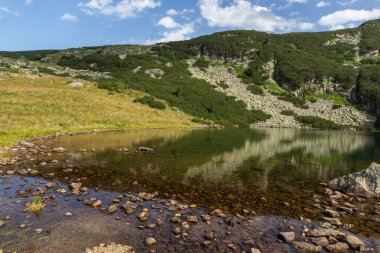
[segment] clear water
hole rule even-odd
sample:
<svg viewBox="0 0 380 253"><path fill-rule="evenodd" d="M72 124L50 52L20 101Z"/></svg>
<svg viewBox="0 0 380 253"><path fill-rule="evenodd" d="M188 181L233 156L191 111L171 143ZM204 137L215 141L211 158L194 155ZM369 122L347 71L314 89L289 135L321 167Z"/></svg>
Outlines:
<svg viewBox="0 0 380 253"><path fill-rule="evenodd" d="M48 172L53 172L69 182L79 178L84 178L88 187L98 187L102 190L123 192L132 191L158 191L161 195L171 197L172 195L187 203L196 204L210 210L217 208L230 212L240 212L244 209L250 209L262 214L294 216L304 214L312 205L312 193L320 194L324 188L319 184L336 177L365 169L373 162L380 162L380 135L349 132L315 131L288 129L246 129L196 130L173 129L169 130L145 130L102 133L78 136L66 136L54 141L53 146L62 146L70 151L64 154L54 155L58 158L64 158L67 162L42 168ZM139 145L155 149L154 154L143 154L135 152ZM62 172L69 165L73 165L74 172L69 173ZM80 152L80 149L95 149L95 152ZM117 151L121 148L129 148L129 153ZM284 202L290 202L290 208L285 208ZM312 210L309 216L313 216Z"/></svg>

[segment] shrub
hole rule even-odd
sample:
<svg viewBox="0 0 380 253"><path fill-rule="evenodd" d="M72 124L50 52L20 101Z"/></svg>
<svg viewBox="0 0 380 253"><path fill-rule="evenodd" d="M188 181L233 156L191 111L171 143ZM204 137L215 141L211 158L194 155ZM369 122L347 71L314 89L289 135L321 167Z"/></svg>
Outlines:
<svg viewBox="0 0 380 253"><path fill-rule="evenodd" d="M163 110L167 108L166 107L165 104L155 99L154 97L150 96L146 95L148 96L141 97L143 98L138 98L133 101L136 103L138 103L150 106L152 108L159 109Z"/></svg>
<svg viewBox="0 0 380 253"><path fill-rule="evenodd" d="M306 124L318 129L324 129L337 130L350 128L350 126L342 125L340 125L332 121L324 119L319 117L313 116L297 116L296 119L298 121L301 123Z"/></svg>
<svg viewBox="0 0 380 253"><path fill-rule="evenodd" d="M217 82L217 85L222 88L225 89L227 89L229 86L223 81L219 81L221 82Z"/></svg>
<svg viewBox="0 0 380 253"><path fill-rule="evenodd" d="M205 71L209 66L209 62L203 57L201 57L197 59L193 65L193 67L196 67L203 71Z"/></svg>
<svg viewBox="0 0 380 253"><path fill-rule="evenodd" d="M279 113L286 116L297 116L297 114L292 110L284 110Z"/></svg>
<svg viewBox="0 0 380 253"><path fill-rule="evenodd" d="M342 108L342 105L340 105L334 104L332 107L333 111L334 110Z"/></svg>
<svg viewBox="0 0 380 253"><path fill-rule="evenodd" d="M263 96L264 95L264 91L263 90L260 86L256 85L248 85L247 89L252 93L252 94L257 95Z"/></svg>
<svg viewBox="0 0 380 253"><path fill-rule="evenodd" d="M285 101L290 102L295 106L303 109L307 109L310 107L306 105L306 100L302 98L298 97L288 94L287 95L283 95L278 97L279 99Z"/></svg>

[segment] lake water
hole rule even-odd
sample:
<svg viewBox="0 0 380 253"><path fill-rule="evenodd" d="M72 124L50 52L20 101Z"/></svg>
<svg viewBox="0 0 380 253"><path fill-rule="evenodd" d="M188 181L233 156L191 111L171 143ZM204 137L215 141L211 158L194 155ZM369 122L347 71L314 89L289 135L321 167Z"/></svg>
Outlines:
<svg viewBox="0 0 380 253"><path fill-rule="evenodd" d="M304 214L313 204L312 194L321 194L323 187L319 183L347 174L365 169L373 162L380 162L380 135L350 132L316 131L289 129L244 129L200 130L170 129L172 130L137 130L121 132L113 132L74 136L66 136L55 140L54 146L62 146L70 152L53 156L67 161L41 169L51 173L52 168L55 174L70 182L77 178L85 177L87 187L97 187L102 190L120 192L158 191L160 195L167 197L173 196L187 203L195 204L210 210L217 208L233 213L241 213L243 209L253 210L259 214L294 216ZM139 145L155 149L154 154L143 154L135 152ZM95 149L95 152L80 152L81 149ZM62 172L67 168L72 168L74 172L68 173ZM127 153L117 150L121 148L129 148ZM290 203L290 208L285 208L284 202ZM313 216L312 211L309 216Z"/></svg>

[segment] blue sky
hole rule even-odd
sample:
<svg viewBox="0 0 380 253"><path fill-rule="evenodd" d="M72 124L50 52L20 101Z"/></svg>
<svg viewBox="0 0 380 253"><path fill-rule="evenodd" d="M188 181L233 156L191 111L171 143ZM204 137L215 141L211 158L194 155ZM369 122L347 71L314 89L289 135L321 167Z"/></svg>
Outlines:
<svg viewBox="0 0 380 253"><path fill-rule="evenodd" d="M73 47L115 44L150 44L163 41L182 40L219 31L235 29L251 29L275 33L310 31L333 30L356 26L367 20L380 18L380 0L248 0L0 0L0 49L9 51L39 49L60 49Z"/></svg>

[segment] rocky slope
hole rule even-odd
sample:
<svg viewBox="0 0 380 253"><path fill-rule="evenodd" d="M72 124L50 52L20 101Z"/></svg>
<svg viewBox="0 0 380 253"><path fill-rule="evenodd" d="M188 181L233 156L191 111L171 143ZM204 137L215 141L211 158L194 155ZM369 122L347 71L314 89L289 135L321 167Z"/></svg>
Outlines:
<svg viewBox="0 0 380 253"><path fill-rule="evenodd" d="M227 67L221 66L211 66L204 71L196 67L192 67L193 61L188 61L189 65L189 69L195 79L197 78L205 80L217 90L224 93L229 96L233 96L247 104L248 109L259 109L273 116L272 118L264 122L255 123L255 126L260 127L292 127L299 128L305 126L295 120L293 116L282 115L281 112L285 110L293 110L297 115L306 116L315 116L333 121L339 124L357 126L367 124L373 122L373 118L351 106L344 106L340 108L334 109L333 108L334 103L326 100L320 99L315 103L307 102L309 109L302 109L295 106L292 103L278 99L278 97L264 90L264 95L254 95L247 89L247 85L242 82L235 73L231 72ZM227 88L222 88L217 84L222 82L227 85Z"/></svg>

